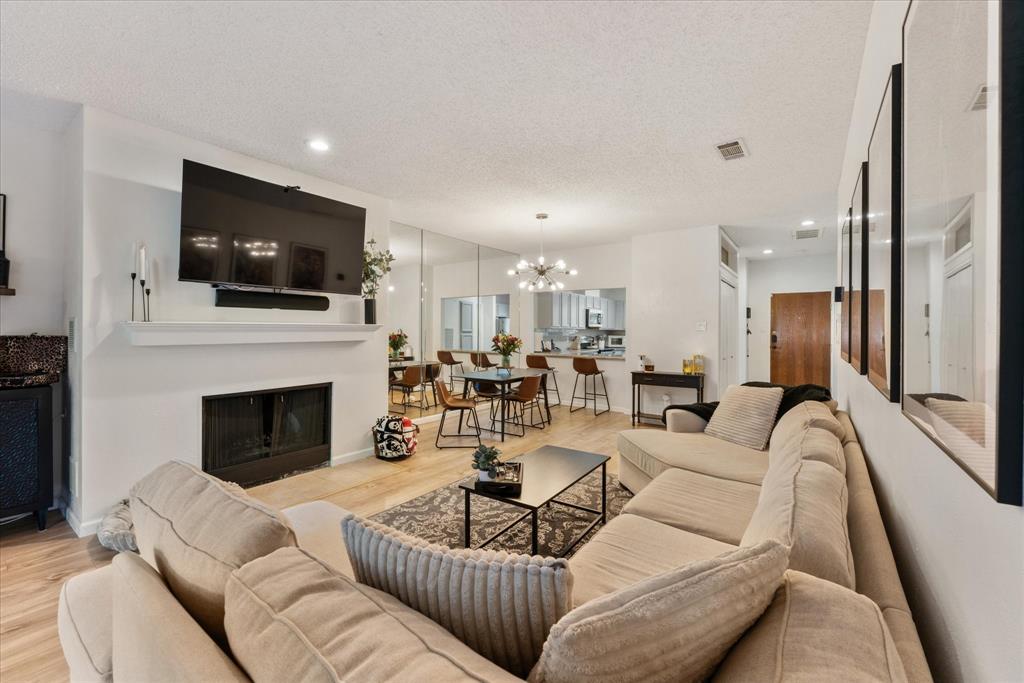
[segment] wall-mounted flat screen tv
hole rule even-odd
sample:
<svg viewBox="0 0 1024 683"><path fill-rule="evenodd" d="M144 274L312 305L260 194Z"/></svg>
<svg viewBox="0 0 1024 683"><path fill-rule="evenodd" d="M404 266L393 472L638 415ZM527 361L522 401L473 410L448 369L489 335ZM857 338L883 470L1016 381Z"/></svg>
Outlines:
<svg viewBox="0 0 1024 683"><path fill-rule="evenodd" d="M184 159L181 204L179 280L279 290L296 290L359 295L361 291L362 259L366 213L363 208Z"/></svg>

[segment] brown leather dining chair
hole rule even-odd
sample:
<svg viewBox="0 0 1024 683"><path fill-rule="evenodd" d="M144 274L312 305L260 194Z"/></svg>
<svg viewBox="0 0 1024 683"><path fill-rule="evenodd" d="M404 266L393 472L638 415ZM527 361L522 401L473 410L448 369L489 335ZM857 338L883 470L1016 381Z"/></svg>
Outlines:
<svg viewBox="0 0 1024 683"><path fill-rule="evenodd" d="M437 351L437 357L442 366L448 367L449 375L449 380L448 384L451 392L455 393L455 366L459 367L460 373L464 373L465 369L462 361L456 360L451 351Z"/></svg>
<svg viewBox="0 0 1024 683"><path fill-rule="evenodd" d="M547 357L540 355L530 354L526 356L526 364L528 368L545 370L554 386L554 391L558 401L555 405L561 405L560 395L557 380L557 370L548 363Z"/></svg>
<svg viewBox="0 0 1024 683"><path fill-rule="evenodd" d="M486 369L496 367L496 364L491 361L486 353L480 352L481 353L471 352L470 357L475 368L482 369Z"/></svg>
<svg viewBox="0 0 1024 683"><path fill-rule="evenodd" d="M610 411L610 407L604 375L594 358L582 357L573 357L573 367L577 374L570 406L570 413L587 407L588 400L593 400L594 416ZM578 407L574 405L577 398L577 387L581 376L584 380L583 405ZM605 397L607 408L598 412L598 397ZM597 378L601 378L602 392L597 391ZM588 390L588 380L592 382L593 390Z"/></svg>
<svg viewBox="0 0 1024 683"><path fill-rule="evenodd" d="M411 397L414 392L419 392L418 406L421 412L425 409L426 393L423 381L424 367L420 365L410 365L404 369L401 377L389 384L389 395L393 397L393 393L396 389L402 392L401 411L395 411L405 415L407 407L416 407L418 405L410 402Z"/></svg>
<svg viewBox="0 0 1024 683"><path fill-rule="evenodd" d="M482 445L479 421L476 411L476 400L453 397L447 385L441 378L434 379L434 386L443 409L435 441L436 448L476 448ZM459 411L459 422L457 432L444 435L443 430L447 414L452 411ZM442 445L441 439L457 439L468 436L475 436L477 443ZM464 416L466 420L466 424L474 430L471 434L463 433L462 426Z"/></svg>
<svg viewBox="0 0 1024 683"><path fill-rule="evenodd" d="M545 417L545 411L539 403L541 376L531 376L523 379L518 385L516 392L506 395L504 399L509 409L509 418L507 422L508 426L517 426L521 428L522 432L518 434L514 432L506 432L519 436L525 436L526 427L543 429L547 423ZM525 419L526 407L530 410L530 421L528 424ZM536 422L535 410L540 416L540 423Z"/></svg>

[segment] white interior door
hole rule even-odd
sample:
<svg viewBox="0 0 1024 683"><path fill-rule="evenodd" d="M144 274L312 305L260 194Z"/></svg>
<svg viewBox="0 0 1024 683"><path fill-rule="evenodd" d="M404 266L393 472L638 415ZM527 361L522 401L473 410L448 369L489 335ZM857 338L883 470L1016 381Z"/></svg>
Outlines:
<svg viewBox="0 0 1024 683"><path fill-rule="evenodd" d="M736 383L738 375L737 352L738 344L737 333L738 295L737 288L724 280L720 280L720 307L719 330L720 359L719 370L719 398L728 386Z"/></svg>
<svg viewBox="0 0 1024 683"><path fill-rule="evenodd" d="M959 396L969 401L974 399L973 320L973 298L972 294L973 268L968 266L947 276L944 281L941 353L941 391Z"/></svg>

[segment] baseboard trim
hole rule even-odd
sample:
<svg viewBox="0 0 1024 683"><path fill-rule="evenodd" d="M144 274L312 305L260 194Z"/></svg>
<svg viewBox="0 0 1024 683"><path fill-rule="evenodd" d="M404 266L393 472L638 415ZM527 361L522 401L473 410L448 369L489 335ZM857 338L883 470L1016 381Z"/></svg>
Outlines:
<svg viewBox="0 0 1024 683"><path fill-rule="evenodd" d="M96 534L101 523L102 519L95 519L83 523L70 507L64 507L62 511L65 519L78 537L83 537Z"/></svg>
<svg viewBox="0 0 1024 683"><path fill-rule="evenodd" d="M373 455L374 451L372 447L351 452L331 457L330 464L332 467L338 465L364 459Z"/></svg>

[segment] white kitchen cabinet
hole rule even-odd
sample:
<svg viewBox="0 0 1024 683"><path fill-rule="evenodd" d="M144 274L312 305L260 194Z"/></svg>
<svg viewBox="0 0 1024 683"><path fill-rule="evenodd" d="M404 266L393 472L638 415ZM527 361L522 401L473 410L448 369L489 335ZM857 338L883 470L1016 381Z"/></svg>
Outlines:
<svg viewBox="0 0 1024 683"><path fill-rule="evenodd" d="M554 319L553 293L538 293L534 295L535 317L535 327L539 329L546 329L556 327Z"/></svg>
<svg viewBox="0 0 1024 683"><path fill-rule="evenodd" d="M572 327L571 295L563 292L554 293L560 303L562 315L561 316L561 327L565 328Z"/></svg>
<svg viewBox="0 0 1024 683"><path fill-rule="evenodd" d="M626 330L626 302L623 300L618 300L614 302L616 326L616 330Z"/></svg>

